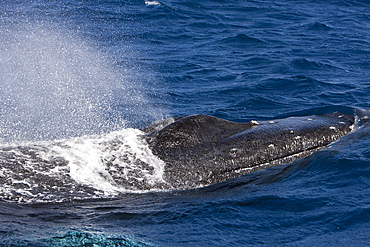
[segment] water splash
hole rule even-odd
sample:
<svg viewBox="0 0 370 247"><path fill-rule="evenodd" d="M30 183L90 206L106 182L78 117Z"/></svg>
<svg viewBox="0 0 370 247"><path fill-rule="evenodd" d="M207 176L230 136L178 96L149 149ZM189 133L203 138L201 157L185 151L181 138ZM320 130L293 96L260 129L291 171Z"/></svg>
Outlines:
<svg viewBox="0 0 370 247"><path fill-rule="evenodd" d="M0 140L6 142L54 139L105 132L124 127L123 114L111 108L114 101L113 90L122 90L121 96L127 105L142 104L145 100L141 92L130 85L125 79L124 73L113 68L109 59L87 42L68 31L55 27L45 27L45 25L27 25L22 28L18 26L0 29L0 78L1 85L0 92Z"/></svg>
<svg viewBox="0 0 370 247"><path fill-rule="evenodd" d="M164 181L163 176L165 163L153 154L146 142L142 137L144 133L140 130L128 128L103 134L70 138L65 140L32 142L21 145L0 145L0 155L2 164L0 168L0 199L5 200L31 203L36 202L57 202L81 199L104 198L116 197L125 193L141 193L151 191L161 191L171 189L171 186Z"/></svg>
<svg viewBox="0 0 370 247"><path fill-rule="evenodd" d="M37 23L29 24L0 27L0 99L0 153L2 164L0 168L0 181L2 185L0 192L2 199L30 202L35 201L60 201L76 199L113 196L122 193L169 189L162 177L164 164L154 156L145 141L140 137L143 133L139 130L127 127L131 120L155 115L159 112L149 105L145 92L145 87L141 84L140 75L135 76L123 67L115 67L113 61L93 44L70 31L56 25Z"/></svg>
<svg viewBox="0 0 370 247"><path fill-rule="evenodd" d="M102 135L80 137L71 139L58 141L49 145L50 149L44 159L51 160L56 157L60 157L66 160L69 168L69 175L80 184L90 186L107 194L114 194L118 192L138 192L142 191L169 188L167 184L163 179L164 166L164 162L155 156L153 154L146 142L142 139L143 132L136 129L127 128L119 131L112 132Z"/></svg>

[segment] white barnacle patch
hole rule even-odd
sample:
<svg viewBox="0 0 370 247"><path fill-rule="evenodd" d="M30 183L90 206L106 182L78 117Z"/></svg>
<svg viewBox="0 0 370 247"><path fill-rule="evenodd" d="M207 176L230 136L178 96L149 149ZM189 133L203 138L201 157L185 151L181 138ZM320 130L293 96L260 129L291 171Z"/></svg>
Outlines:
<svg viewBox="0 0 370 247"><path fill-rule="evenodd" d="M274 144L269 144L268 147L270 148L274 148Z"/></svg>
<svg viewBox="0 0 370 247"><path fill-rule="evenodd" d="M301 138L301 136L296 136L295 139L297 140Z"/></svg>
<svg viewBox="0 0 370 247"><path fill-rule="evenodd" d="M336 130L336 127L332 126L328 127L332 130Z"/></svg>
<svg viewBox="0 0 370 247"><path fill-rule="evenodd" d="M269 121L270 124L276 123L273 121Z"/></svg>
<svg viewBox="0 0 370 247"><path fill-rule="evenodd" d="M293 134L294 132L294 130L290 130L290 133Z"/></svg>
<svg viewBox="0 0 370 247"><path fill-rule="evenodd" d="M307 118L307 120L312 121L314 119L310 118Z"/></svg>
<svg viewBox="0 0 370 247"><path fill-rule="evenodd" d="M255 125L259 125L259 123L255 120L251 120L251 123Z"/></svg>
<svg viewBox="0 0 370 247"><path fill-rule="evenodd" d="M344 122L339 122L339 124L347 124Z"/></svg>

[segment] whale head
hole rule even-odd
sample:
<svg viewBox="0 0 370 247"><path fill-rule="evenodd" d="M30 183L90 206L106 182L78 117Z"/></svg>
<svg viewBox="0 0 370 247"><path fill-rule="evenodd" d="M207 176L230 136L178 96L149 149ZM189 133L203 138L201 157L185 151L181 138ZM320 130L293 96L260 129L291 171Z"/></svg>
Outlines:
<svg viewBox="0 0 370 247"><path fill-rule="evenodd" d="M325 147L353 130L356 116L337 112L319 115L292 117L270 121L251 121L247 123L236 123L205 115L192 115L179 118L161 129L153 131L146 136L148 142L154 154L165 162L165 180L177 189L188 189L213 184L237 177L254 171L285 163L289 163L312 153Z"/></svg>

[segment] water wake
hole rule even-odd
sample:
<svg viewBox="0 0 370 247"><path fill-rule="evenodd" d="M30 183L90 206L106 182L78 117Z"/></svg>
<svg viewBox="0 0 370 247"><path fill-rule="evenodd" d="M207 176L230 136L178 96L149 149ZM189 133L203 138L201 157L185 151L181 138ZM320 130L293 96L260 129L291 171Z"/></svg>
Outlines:
<svg viewBox="0 0 370 247"><path fill-rule="evenodd" d="M164 163L153 155L147 144L141 137L143 133L139 130L129 128L105 134L79 137L64 140L52 141L41 141L15 146L2 146L0 153L0 181L2 185L0 189L0 199L13 200L24 202L62 201L80 199L103 198L113 197L123 193L138 193L170 189L170 187L163 179Z"/></svg>

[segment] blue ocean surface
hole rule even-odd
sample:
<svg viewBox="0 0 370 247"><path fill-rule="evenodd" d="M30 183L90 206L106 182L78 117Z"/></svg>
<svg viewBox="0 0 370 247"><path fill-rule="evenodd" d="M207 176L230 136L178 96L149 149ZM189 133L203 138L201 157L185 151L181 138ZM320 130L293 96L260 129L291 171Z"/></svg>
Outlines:
<svg viewBox="0 0 370 247"><path fill-rule="evenodd" d="M327 148L295 162L266 169L218 184L187 191L164 190L142 191L134 186L120 192L103 176L104 168L91 161L97 153L97 143L106 143L120 136L133 151L135 147L130 137L153 121L190 114L206 114L237 122L256 121L349 110L355 107L370 109L370 2L363 0L300 1L296 0L201 0L128 0L92 1L3 0L0 4L0 139L2 147L33 143L37 147L60 143L56 150L72 161L68 167L54 173L55 185L47 191L42 189L49 174L41 174L44 168L28 165L28 158L23 158L24 170L17 172L4 168L6 161L0 160L0 246L366 246L370 245L370 128L364 125ZM38 174L30 180L20 178L23 172ZM61 180L58 176L70 172L71 180ZM125 157L135 156L130 150Z"/></svg>

